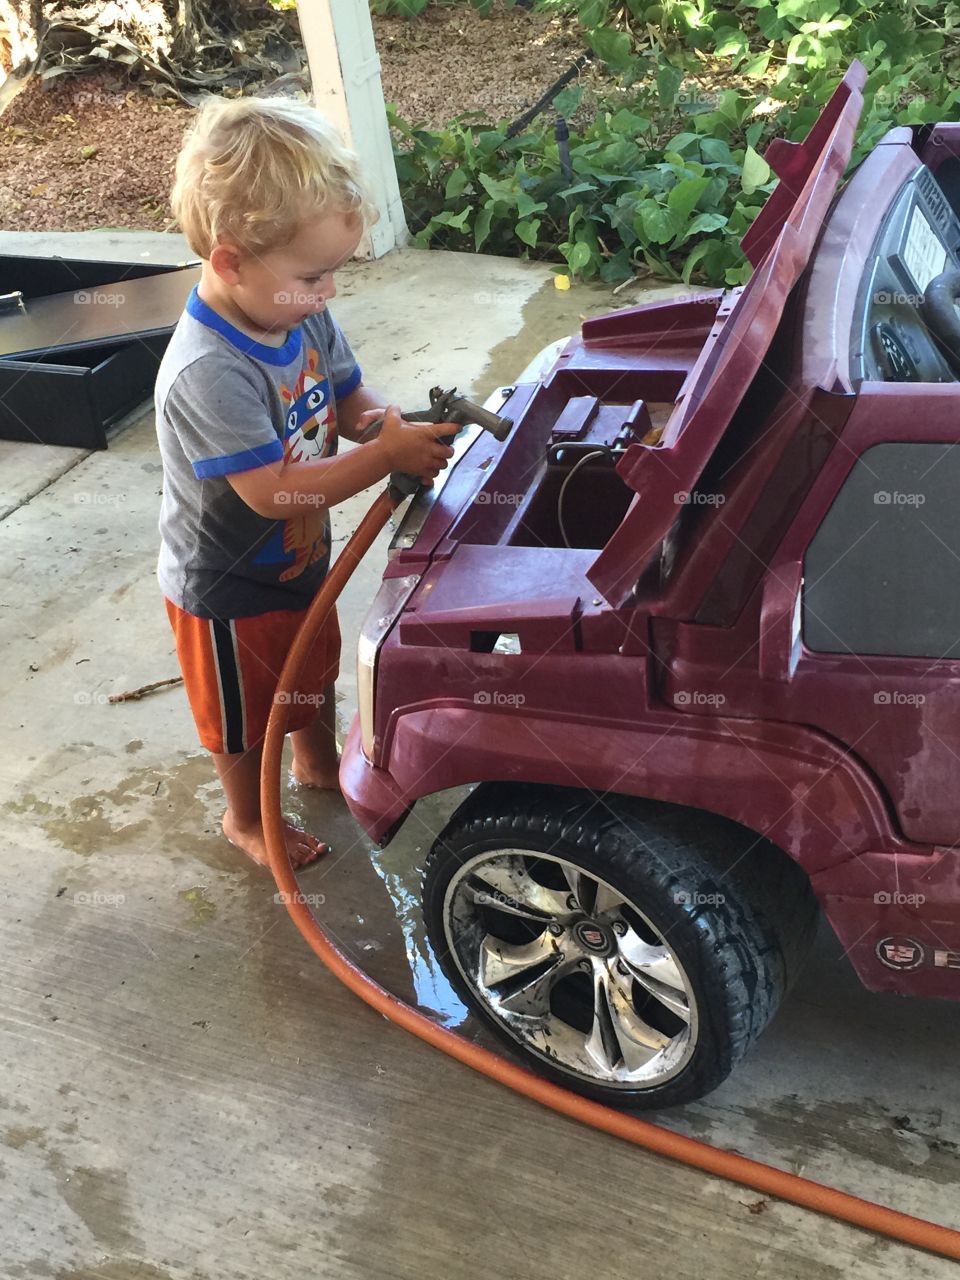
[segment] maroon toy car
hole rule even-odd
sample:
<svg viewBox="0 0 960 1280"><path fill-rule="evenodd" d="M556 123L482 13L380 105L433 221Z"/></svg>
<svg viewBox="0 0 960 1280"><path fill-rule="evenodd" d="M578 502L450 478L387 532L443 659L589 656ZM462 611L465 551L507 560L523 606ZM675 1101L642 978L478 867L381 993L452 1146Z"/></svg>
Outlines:
<svg viewBox="0 0 960 1280"><path fill-rule="evenodd" d="M420 796L478 783L435 843L424 873L424 908L431 942L455 987L539 1072L603 1101L654 1108L696 1098L721 1082L771 1017L808 950L821 909L867 988L928 996L960 996L960 359L960 124L892 128L836 194L851 154L866 72L854 63L803 144L775 141L765 157L781 180L741 243L755 271L748 285L637 307L587 321L542 378L506 389L502 411L516 421L507 442L464 431L445 483L412 499L359 644L360 707L340 773L351 810L374 839L385 844Z"/></svg>

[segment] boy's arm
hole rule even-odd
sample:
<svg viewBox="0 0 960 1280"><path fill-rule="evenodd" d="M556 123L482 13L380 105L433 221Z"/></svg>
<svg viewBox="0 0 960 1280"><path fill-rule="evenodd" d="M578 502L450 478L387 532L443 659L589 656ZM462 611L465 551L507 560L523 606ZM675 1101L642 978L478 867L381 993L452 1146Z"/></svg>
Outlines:
<svg viewBox="0 0 960 1280"><path fill-rule="evenodd" d="M349 440L356 442L370 422L370 418L363 419L363 414L371 414L375 411L377 416L381 415L389 403L386 397L361 382L350 394L336 403L337 433Z"/></svg>
<svg viewBox="0 0 960 1280"><path fill-rule="evenodd" d="M439 437L450 434L452 424L404 424L395 406L387 410L383 427L376 439L355 449L317 462L285 463L279 461L227 474L225 478L237 494L250 508L263 517L277 519L297 514L297 508L311 505L331 507L386 478L394 470L433 479L446 465L454 450L441 443Z"/></svg>

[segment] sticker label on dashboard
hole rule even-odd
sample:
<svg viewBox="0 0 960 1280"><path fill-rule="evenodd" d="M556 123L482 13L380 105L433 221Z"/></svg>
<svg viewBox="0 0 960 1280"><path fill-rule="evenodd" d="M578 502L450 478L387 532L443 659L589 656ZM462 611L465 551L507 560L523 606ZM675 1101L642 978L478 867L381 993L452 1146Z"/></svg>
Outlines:
<svg viewBox="0 0 960 1280"><path fill-rule="evenodd" d="M927 218L919 207L914 207L912 214L906 242L903 253L903 259L918 288L923 292L933 279L943 272L946 260L946 252L936 235Z"/></svg>

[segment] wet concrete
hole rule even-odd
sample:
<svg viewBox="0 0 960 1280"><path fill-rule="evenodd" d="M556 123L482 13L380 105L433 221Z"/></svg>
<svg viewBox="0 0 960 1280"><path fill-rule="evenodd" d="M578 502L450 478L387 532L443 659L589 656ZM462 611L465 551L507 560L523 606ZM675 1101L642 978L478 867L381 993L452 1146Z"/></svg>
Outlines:
<svg viewBox="0 0 960 1280"><path fill-rule="evenodd" d="M571 1275L717 1280L912 1276L920 1280L953 1274L950 1265L664 1162L540 1110L390 1027L326 974L294 929L267 873L243 860L219 835L220 798L209 759L196 747L182 689L112 705L107 695L176 674L173 646L153 577L159 475L151 414L143 411L98 456L0 444L0 461L17 467L9 513L0 521L3 573L0 685L6 740L0 779L3 851L0 866L0 1272L5 1280L284 1280L295 1277L535 1280ZM960 1166L960 1011L954 1006L865 994L826 932L797 990L738 1073L707 1100L661 1117L672 1128L956 1226ZM543 266L408 253L348 271L337 310L371 379L409 406L437 379L483 394L512 377L540 347L612 304L606 289L558 293ZM301 888L347 954L392 990L472 1037L480 1036L430 954L418 908L419 868L462 792L422 802L388 850L373 849L340 800L285 784L286 807L331 841L334 853L301 877ZM345 645L337 714L344 730L355 709L352 644L382 567L385 537L352 581L341 606ZM359 499L337 513L338 547L367 505Z"/></svg>

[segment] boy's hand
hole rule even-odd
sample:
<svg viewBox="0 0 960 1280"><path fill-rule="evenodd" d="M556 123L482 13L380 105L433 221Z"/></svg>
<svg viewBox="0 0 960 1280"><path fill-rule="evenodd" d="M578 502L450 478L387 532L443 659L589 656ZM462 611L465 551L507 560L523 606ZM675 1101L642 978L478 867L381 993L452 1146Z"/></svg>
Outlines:
<svg viewBox="0 0 960 1280"><path fill-rule="evenodd" d="M359 442L367 443L371 440L376 439L379 434L379 429L371 433L367 440L363 440L364 433L376 423L381 423L384 416L384 409L374 409L366 410L359 414L353 429L355 439Z"/></svg>
<svg viewBox="0 0 960 1280"><path fill-rule="evenodd" d="M390 406L385 411L383 424L378 435L378 439L390 463L391 469L419 477L424 483L428 483L447 467L449 458L453 456L454 450L441 442L441 437L455 435L460 429L456 423L404 423L396 406Z"/></svg>

